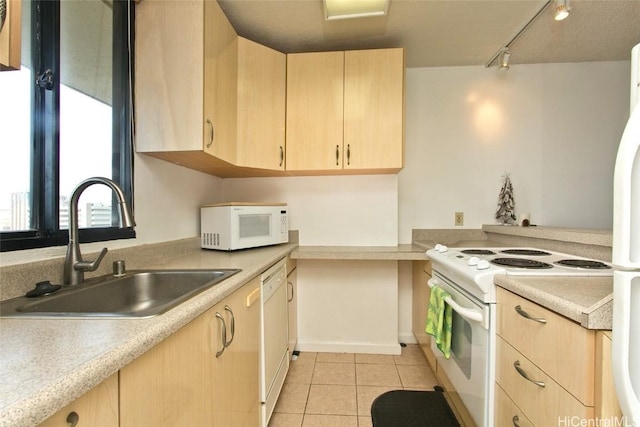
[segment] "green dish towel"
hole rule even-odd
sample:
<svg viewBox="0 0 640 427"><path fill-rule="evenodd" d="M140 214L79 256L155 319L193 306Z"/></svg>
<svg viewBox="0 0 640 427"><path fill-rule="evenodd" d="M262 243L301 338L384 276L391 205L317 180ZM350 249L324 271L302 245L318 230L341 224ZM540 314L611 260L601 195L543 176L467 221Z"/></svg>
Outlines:
<svg viewBox="0 0 640 427"><path fill-rule="evenodd" d="M452 322L452 309L449 305L445 303L445 298L450 296L445 290L437 286L432 287L430 297L425 332L433 336L435 340L437 348L440 349L446 358L450 358Z"/></svg>

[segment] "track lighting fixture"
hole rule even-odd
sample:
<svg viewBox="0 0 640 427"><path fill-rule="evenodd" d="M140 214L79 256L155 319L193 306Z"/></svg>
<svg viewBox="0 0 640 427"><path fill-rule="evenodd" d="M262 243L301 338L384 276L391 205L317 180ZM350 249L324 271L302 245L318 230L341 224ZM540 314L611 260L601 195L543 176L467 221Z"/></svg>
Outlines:
<svg viewBox="0 0 640 427"><path fill-rule="evenodd" d="M500 56L499 68L502 69L508 70L509 68L510 50L507 48L505 48Z"/></svg>
<svg viewBox="0 0 640 427"><path fill-rule="evenodd" d="M560 21L566 19L569 15L570 8L569 1L570 0L556 0L556 8L554 16L555 21Z"/></svg>

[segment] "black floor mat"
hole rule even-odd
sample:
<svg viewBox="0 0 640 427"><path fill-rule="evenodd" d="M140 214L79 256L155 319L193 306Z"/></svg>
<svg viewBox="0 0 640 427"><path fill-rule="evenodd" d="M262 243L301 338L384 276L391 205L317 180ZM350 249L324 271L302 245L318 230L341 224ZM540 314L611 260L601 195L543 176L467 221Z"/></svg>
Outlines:
<svg viewBox="0 0 640 427"><path fill-rule="evenodd" d="M373 401L371 409L373 427L456 427L460 426L441 391L415 391L397 390L384 393Z"/></svg>

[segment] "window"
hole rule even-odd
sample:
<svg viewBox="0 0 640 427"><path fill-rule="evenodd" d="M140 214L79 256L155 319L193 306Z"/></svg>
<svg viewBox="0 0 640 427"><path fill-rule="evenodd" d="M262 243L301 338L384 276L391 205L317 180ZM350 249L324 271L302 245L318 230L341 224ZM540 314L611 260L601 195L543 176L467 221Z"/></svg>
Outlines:
<svg viewBox="0 0 640 427"><path fill-rule="evenodd" d="M86 178L97 176L110 178L122 188L129 204L133 208L131 99L132 87L133 6L129 0L33 0L22 2L22 65L19 71L0 71L0 132L2 139L0 146L0 251L64 245L68 242L69 199L76 185ZM80 242L89 242L136 237L133 229L118 229L118 214L111 190L102 185L92 185L82 193L79 203Z"/></svg>

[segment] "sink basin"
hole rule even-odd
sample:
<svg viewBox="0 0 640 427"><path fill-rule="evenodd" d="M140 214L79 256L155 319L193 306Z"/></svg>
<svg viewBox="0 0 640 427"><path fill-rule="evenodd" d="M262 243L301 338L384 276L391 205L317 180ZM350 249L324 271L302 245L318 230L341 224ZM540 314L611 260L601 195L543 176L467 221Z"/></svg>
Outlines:
<svg viewBox="0 0 640 427"><path fill-rule="evenodd" d="M241 270L235 269L218 269L214 270L177 270L129 271L123 277L104 276L73 287L61 290L51 295L37 298L20 297L5 301L0 304L0 317L148 317L155 316L163 313L203 291L217 284Z"/></svg>

